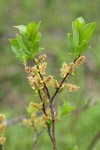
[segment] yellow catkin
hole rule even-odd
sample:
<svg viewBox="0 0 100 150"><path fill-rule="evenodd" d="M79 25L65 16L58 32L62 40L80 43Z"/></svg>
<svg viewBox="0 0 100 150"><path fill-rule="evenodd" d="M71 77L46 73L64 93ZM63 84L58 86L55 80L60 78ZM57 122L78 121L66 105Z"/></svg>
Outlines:
<svg viewBox="0 0 100 150"><path fill-rule="evenodd" d="M59 84L58 84L57 80L53 80L53 86L56 90L57 89L59 88Z"/></svg>
<svg viewBox="0 0 100 150"><path fill-rule="evenodd" d="M66 88L70 91L68 92L73 92L78 90L80 87L77 86L72 84L65 84L65 87L68 87Z"/></svg>
<svg viewBox="0 0 100 150"><path fill-rule="evenodd" d="M46 56L47 55L43 54L39 56L37 60L38 63L42 63L44 60L45 62Z"/></svg>
<svg viewBox="0 0 100 150"><path fill-rule="evenodd" d="M5 143L6 139L5 137L0 137L0 145L3 145Z"/></svg>
<svg viewBox="0 0 100 150"><path fill-rule="evenodd" d="M6 123L2 123L1 125L0 123L0 133L2 133L6 127L7 126Z"/></svg>
<svg viewBox="0 0 100 150"><path fill-rule="evenodd" d="M47 76L49 77L44 77L43 82L46 82L44 83L48 86L51 82L53 79L53 77L51 76Z"/></svg>
<svg viewBox="0 0 100 150"><path fill-rule="evenodd" d="M68 72L69 74L69 68L68 64L64 63L63 62L62 68L60 70L61 76L64 77L65 77Z"/></svg>
<svg viewBox="0 0 100 150"><path fill-rule="evenodd" d="M71 75L74 71L75 65L74 63L70 63L69 68L69 72Z"/></svg>
<svg viewBox="0 0 100 150"><path fill-rule="evenodd" d="M36 65L33 67L31 67L25 66L25 72L33 76L35 76L37 74L38 70L36 66Z"/></svg>
<svg viewBox="0 0 100 150"><path fill-rule="evenodd" d="M47 66L47 64L48 63L44 62L43 63L42 62L40 66L39 64L39 70L41 74L45 74L45 70Z"/></svg>
<svg viewBox="0 0 100 150"><path fill-rule="evenodd" d="M33 112L31 115L31 121L35 121L34 120L36 116L35 112L34 114Z"/></svg>
<svg viewBox="0 0 100 150"><path fill-rule="evenodd" d="M4 114L0 114L0 122L1 122L5 119L5 115Z"/></svg>
<svg viewBox="0 0 100 150"><path fill-rule="evenodd" d="M28 77L29 82L33 89L42 89L44 87L43 82L39 76L35 76L34 78L31 76Z"/></svg>
<svg viewBox="0 0 100 150"><path fill-rule="evenodd" d="M84 61L85 63L85 56L80 56L75 62L75 66L80 66Z"/></svg>
<svg viewBox="0 0 100 150"><path fill-rule="evenodd" d="M42 109L42 105L38 104L39 103L30 102L29 105L34 109L42 110L40 109Z"/></svg>
<svg viewBox="0 0 100 150"><path fill-rule="evenodd" d="M33 125L32 124L30 119L23 119L23 124L27 126Z"/></svg>

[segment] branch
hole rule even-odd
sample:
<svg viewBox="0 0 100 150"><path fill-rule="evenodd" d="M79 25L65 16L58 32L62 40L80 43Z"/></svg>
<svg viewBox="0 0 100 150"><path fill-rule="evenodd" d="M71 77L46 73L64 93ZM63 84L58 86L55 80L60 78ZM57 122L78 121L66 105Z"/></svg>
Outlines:
<svg viewBox="0 0 100 150"><path fill-rule="evenodd" d="M53 140L50 129L50 127L47 123L47 132L53 144ZM43 106L42 112L43 110L43 113L47 116L45 108L45 104L44 102L42 106ZM41 100L43 102L41 94L41 92L42 91L38 90L38 93Z"/></svg>
<svg viewBox="0 0 100 150"><path fill-rule="evenodd" d="M40 77L43 82L44 86L44 89L43 90L46 95L47 95L49 101L50 103L50 96L48 88L43 80L43 77L39 69L39 67L36 61L34 60L35 63L37 67L38 71L38 73ZM50 126L47 124L47 131L50 138L53 144L53 138L51 134ZM43 103L43 111L46 116L47 116L45 109L45 103ZM39 89L38 92L38 93L40 97L40 98L42 102L42 97Z"/></svg>
<svg viewBox="0 0 100 150"><path fill-rule="evenodd" d="M0 150L2 150L2 145L0 145Z"/></svg>
<svg viewBox="0 0 100 150"><path fill-rule="evenodd" d="M59 86L56 90L51 98L51 102L53 102L54 99L58 92L62 86L67 77L71 74L69 73L66 74L66 75L62 80ZM78 57L74 59L73 63L75 64L76 60L81 56L78 56Z"/></svg>
<svg viewBox="0 0 100 150"><path fill-rule="evenodd" d="M100 138L100 130L92 140L87 149L88 150L92 150L93 148Z"/></svg>
<svg viewBox="0 0 100 150"><path fill-rule="evenodd" d="M50 96L48 88L43 80L43 76L42 75L40 72L39 67L36 61L34 60L35 63L37 67L38 71L39 74L42 81L43 81L44 87L44 91L46 94L49 100L50 100Z"/></svg>
<svg viewBox="0 0 100 150"><path fill-rule="evenodd" d="M21 115L23 116L16 117L8 120L8 119L3 121L7 122L6 123L8 127L10 127L14 124L19 123L19 121L22 121L25 117L26 119L26 115Z"/></svg>
<svg viewBox="0 0 100 150"><path fill-rule="evenodd" d="M39 133L38 131L34 124L34 122L32 122L33 127L35 132L34 142L32 148L32 150L35 150L36 145L39 137L42 133L44 130L43 128Z"/></svg>

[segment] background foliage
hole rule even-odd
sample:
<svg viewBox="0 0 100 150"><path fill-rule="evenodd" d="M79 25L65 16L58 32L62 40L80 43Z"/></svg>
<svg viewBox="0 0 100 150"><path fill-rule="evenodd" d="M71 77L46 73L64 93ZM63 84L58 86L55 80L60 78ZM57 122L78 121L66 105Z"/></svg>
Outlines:
<svg viewBox="0 0 100 150"><path fill-rule="evenodd" d="M73 104L80 108L88 103L88 109L83 109L73 115L67 116L57 123L56 127L57 143L59 149L67 150L68 147L78 146L80 150L86 150L89 144L93 138L100 129L99 125L100 123L100 91L99 93L100 85L100 70L99 72L100 64L100 60L99 56L100 50L99 46L100 42L100 20L99 11L100 1L98 0L96 2L92 0L83 0L79 1L71 0L70 1L64 0L22 0L24 1L16 0L1 0L0 3L0 67L0 112L4 112L8 119L13 118L26 113L25 107L29 101L35 99L34 94L27 81L23 66L19 62L15 57L11 50L8 39L15 35L15 29L12 28L13 25L26 24L31 21L42 22L40 28L42 35L41 46L46 48L44 52L48 55L48 73L52 72L52 74L56 76L59 80L59 69L63 61L71 61L70 55L68 55L66 40L67 33L71 31L71 25L72 21L81 16L85 19L86 22L90 22L95 21L97 25L95 32L92 38L91 43L92 48L88 49L88 53L86 55L86 61L83 67L81 65L81 69L76 71L76 76L71 78L71 80L82 88L77 92L73 94L69 94L64 90L63 95L59 95L56 100L55 105L59 103L61 104L63 100L68 100ZM33 140L34 134L32 131L32 129L24 127L21 122L14 125L6 130L7 141L5 145L5 149L10 150L15 150L19 149L23 150L27 149L31 149L31 145ZM37 150L44 150L51 149L51 147L48 147L50 141L45 131L41 136L38 142L37 146ZM99 150L100 146L99 142L95 145L94 150Z"/></svg>

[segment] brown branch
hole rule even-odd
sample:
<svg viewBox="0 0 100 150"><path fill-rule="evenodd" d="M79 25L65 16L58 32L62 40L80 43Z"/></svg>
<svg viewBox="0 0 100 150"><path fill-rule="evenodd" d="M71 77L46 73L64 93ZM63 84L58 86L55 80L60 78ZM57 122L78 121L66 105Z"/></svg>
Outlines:
<svg viewBox="0 0 100 150"><path fill-rule="evenodd" d="M39 75L40 75L41 80L42 80L44 85L44 89L43 89L47 96L50 101L50 96L48 88L43 80L43 77L41 73L40 72L39 67L36 61L34 60L35 63L37 67Z"/></svg>
<svg viewBox="0 0 100 150"><path fill-rule="evenodd" d="M2 145L0 145L0 150L2 150Z"/></svg>
<svg viewBox="0 0 100 150"><path fill-rule="evenodd" d="M47 95L47 96L50 103L50 96L48 88L43 80L43 77L39 69L39 67L36 61L34 59L34 61L36 65L38 70L38 74L39 74L42 81L43 81L44 89L43 90L46 95ZM50 138L53 144L53 140L54 141L52 136L53 136L51 133L50 127L47 123L47 131ZM43 111L46 116L47 116L45 109L45 104L43 102ZM42 99L42 97L39 90L38 94L39 94L41 101Z"/></svg>
<svg viewBox="0 0 100 150"><path fill-rule="evenodd" d="M53 109L52 102L50 100L50 105L51 113L52 125L52 132L53 144L53 150L57 150L56 145L55 130L55 121L54 110Z"/></svg>
<svg viewBox="0 0 100 150"><path fill-rule="evenodd" d="M21 121L25 118L26 118L26 115L22 115L18 117L14 117L14 118L7 120L9 119L6 120L5 118L4 122L6 122L8 128L9 127L10 127L14 124L20 123L18 122Z"/></svg>
<svg viewBox="0 0 100 150"><path fill-rule="evenodd" d="M66 75L62 80L59 86L56 90L51 98L51 101L52 103L55 97L58 93L58 92L62 86L67 77L71 74L69 73L66 74ZM73 63L75 64L76 60L81 56L78 56L78 57L74 59Z"/></svg>
<svg viewBox="0 0 100 150"><path fill-rule="evenodd" d="M66 79L69 75L69 73L66 74L66 75L62 80L59 86L56 90L51 99L51 101L52 103L54 99L58 92L62 86L62 85Z"/></svg>
<svg viewBox="0 0 100 150"><path fill-rule="evenodd" d="M39 132L38 131L35 125L34 126L34 122L32 122L33 127L35 132L34 142L32 148L32 150L35 150L36 145L39 137L42 133L44 130L44 129Z"/></svg>
<svg viewBox="0 0 100 150"><path fill-rule="evenodd" d="M99 131L92 140L87 149L88 150L92 150L93 148L100 138L100 131Z"/></svg>
<svg viewBox="0 0 100 150"><path fill-rule="evenodd" d="M45 116L46 115L47 116L45 108L45 104L42 99L41 92L39 89L38 92L40 98L43 103L43 105L41 106L43 106L42 110ZM53 139L51 133L50 127L47 123L47 132L53 144Z"/></svg>

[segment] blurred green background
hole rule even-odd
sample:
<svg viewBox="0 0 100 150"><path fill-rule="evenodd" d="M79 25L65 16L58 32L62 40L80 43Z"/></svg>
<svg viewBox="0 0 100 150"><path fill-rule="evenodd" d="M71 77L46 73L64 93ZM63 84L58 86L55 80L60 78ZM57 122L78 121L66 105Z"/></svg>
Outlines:
<svg viewBox="0 0 100 150"><path fill-rule="evenodd" d="M53 75L60 80L59 71L61 64L66 61L67 62L72 61L71 55L68 55L68 50L66 40L66 36L68 32L71 32L71 25L72 21L81 16L84 18L87 23L90 22L95 21L97 25L96 29L94 33L90 42L91 48L87 50L86 57L86 62L76 72L76 76L71 77L71 83L74 83L82 88L79 91L72 94L70 94L65 91L60 95L56 99L55 105L62 104L62 100L69 100L71 104L79 108L83 107L88 103L88 108L80 110L76 114L67 116L60 121L56 125L56 130L57 142L58 150L67 150L68 147L73 148L76 144L80 150L86 150L91 141L100 129L100 67L100 0L68 0L15 0L0 0L0 112L5 113L7 119L15 118L22 115L26 113L25 108L29 101L35 99L34 93L29 85L24 72L24 68L22 64L15 58L15 56L11 50L10 45L7 39L14 37L17 32L17 30L11 27L14 25L25 24L29 22L34 21L38 22L41 20L41 25L40 30L42 34L41 46L46 48L44 52L47 56L48 67L47 72ZM6 150L28 150L32 149L32 144L34 136L33 129L24 127L22 123L20 122L6 129L6 133L7 141L3 148ZM44 132L40 137L40 139L37 144L36 150L51 150L52 148L51 144L46 132ZM98 141L93 148L93 150L100 150L100 142Z"/></svg>

